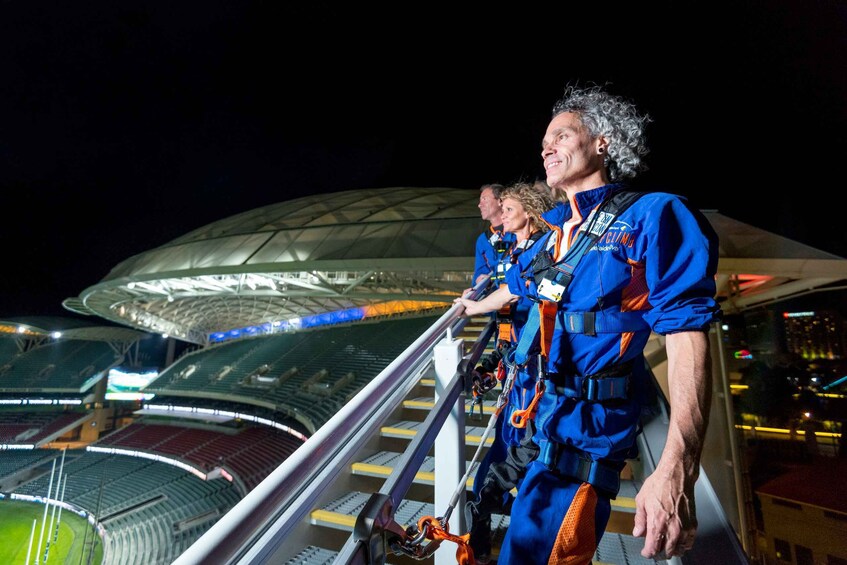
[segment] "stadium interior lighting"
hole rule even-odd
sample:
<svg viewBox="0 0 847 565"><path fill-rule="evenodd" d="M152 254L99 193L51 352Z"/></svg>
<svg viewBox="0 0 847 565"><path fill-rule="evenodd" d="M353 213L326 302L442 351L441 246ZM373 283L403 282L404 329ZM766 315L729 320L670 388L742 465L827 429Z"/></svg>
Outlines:
<svg viewBox="0 0 847 565"><path fill-rule="evenodd" d="M51 337L54 339L58 339L62 337L62 332L58 331L55 331L51 333Z"/></svg>

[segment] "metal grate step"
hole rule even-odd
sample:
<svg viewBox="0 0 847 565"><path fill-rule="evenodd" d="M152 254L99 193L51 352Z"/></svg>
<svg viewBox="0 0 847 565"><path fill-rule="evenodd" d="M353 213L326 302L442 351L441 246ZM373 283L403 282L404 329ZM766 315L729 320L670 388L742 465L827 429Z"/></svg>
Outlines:
<svg viewBox="0 0 847 565"><path fill-rule="evenodd" d="M380 429L381 436L405 439L410 439L414 438L418 430L422 428L424 422L406 421L396 422L390 426L385 426ZM479 445L486 426L466 426L465 430L466 434L465 438L468 445ZM486 441L486 445L493 445L494 437L493 430Z"/></svg>
<svg viewBox="0 0 847 565"><path fill-rule="evenodd" d="M645 565L668 564L667 560L658 560L646 558L639 554L644 545L644 539L624 534L606 532L599 544L592 562L595 565Z"/></svg>
<svg viewBox="0 0 847 565"><path fill-rule="evenodd" d="M363 460L352 465L352 474L382 478L387 478L393 470L395 463L404 455L401 453L386 451L380 451ZM435 458L427 455L413 481L419 484L434 485L434 478ZM480 462L475 462L473 466L467 482L467 488L472 490L475 474ZM466 470L470 462L466 462Z"/></svg>
<svg viewBox="0 0 847 565"><path fill-rule="evenodd" d="M405 408L429 411L435 407L435 401L433 397L416 397L418 398L404 400L403 405ZM489 415L495 412L496 399L485 400L484 398L482 405L483 405L483 413ZM465 402L465 413L470 415L471 411L472 402ZM476 407L473 412L475 414L479 414L479 407Z"/></svg>
<svg viewBox="0 0 847 565"><path fill-rule="evenodd" d="M310 545L306 547L293 557L286 562L286 565L332 565L338 552Z"/></svg>
<svg viewBox="0 0 847 565"><path fill-rule="evenodd" d="M287 561L284 565L333 565L339 552L310 545L306 547L296 555ZM385 564L390 565L390 561Z"/></svg>

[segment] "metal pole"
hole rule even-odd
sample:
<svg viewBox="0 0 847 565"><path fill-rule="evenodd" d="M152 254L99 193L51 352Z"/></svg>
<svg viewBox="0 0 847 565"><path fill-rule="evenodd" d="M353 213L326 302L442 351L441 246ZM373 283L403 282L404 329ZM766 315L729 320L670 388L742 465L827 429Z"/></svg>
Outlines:
<svg viewBox="0 0 847 565"><path fill-rule="evenodd" d="M437 517L450 506L454 494L465 473L465 416L464 395L460 395L459 399L439 432L434 446L435 472L434 509ZM453 339L449 329L446 337L435 346L433 353L436 377L435 398L436 402L441 397L455 374L459 363L462 359L463 339ZM448 565L455 562L455 556L445 551L435 552L434 561L436 565ZM450 531L465 533L464 513L459 511L450 525ZM465 497L461 494L456 506L463 509ZM462 493L465 488L462 484Z"/></svg>
<svg viewBox="0 0 847 565"><path fill-rule="evenodd" d="M107 465L107 461L111 461L111 456L103 461L103 470L100 483L97 503L96 507L95 524L95 529L100 516L103 488L105 481L105 477ZM92 561L96 544L96 536L92 536L92 544L87 563L90 565Z"/></svg>
<svg viewBox="0 0 847 565"><path fill-rule="evenodd" d="M37 564L40 553L46 521L48 508L55 470L56 464L56 459L54 458L52 463L51 473L48 488L47 498L45 504L44 514L40 531L39 539L35 555L35 563Z"/></svg>
<svg viewBox="0 0 847 565"><path fill-rule="evenodd" d="M34 533L36 525L37 519L33 519L32 529L31 530L31 534L28 546L28 551L25 563L25 565L29 565L32 547L32 543L34 539Z"/></svg>
<svg viewBox="0 0 847 565"><path fill-rule="evenodd" d="M46 562L52 538L53 524L55 519L57 506L55 502L58 498L59 491L62 483L62 475L66 449L63 449L62 456L59 467L56 490L53 496L53 507L51 515L50 525L47 529L47 538L45 544L45 552L43 561Z"/></svg>
<svg viewBox="0 0 847 565"><path fill-rule="evenodd" d="M49 528L48 526L47 531L47 538L45 544L45 551L44 555L43 562L46 562L48 557L51 544L53 528L56 512L57 505L55 503L52 505L52 509ZM57 496L61 483L61 476L57 483L57 492L54 496L54 500Z"/></svg>
<svg viewBox="0 0 847 565"><path fill-rule="evenodd" d="M90 516L90 512L86 512L85 518L87 524L89 525L85 527L84 534L82 550L80 553L80 557L78 565L82 565L83 560L88 540L88 535L90 528L91 530L91 525L88 521L88 517Z"/></svg>
<svg viewBox="0 0 847 565"><path fill-rule="evenodd" d="M728 432L728 440L731 454L733 478L735 486L736 503L738 507L739 526L741 542L745 551L750 552L753 548L753 542L750 535L750 523L751 517L747 515L746 493L742 472L741 457L735 430L734 411L726 363L726 352L723 340L723 331L720 324L716 324L716 332L709 337L713 344L717 347L719 364L720 362L719 372L713 371L713 375L718 376L725 406L726 424Z"/></svg>
<svg viewBox="0 0 847 565"><path fill-rule="evenodd" d="M56 542L58 537L58 533L61 521L62 507L60 505L59 509L55 532L53 541ZM66 485L67 481L67 473L65 473L62 485L62 489L60 498L60 502L64 502L64 498Z"/></svg>

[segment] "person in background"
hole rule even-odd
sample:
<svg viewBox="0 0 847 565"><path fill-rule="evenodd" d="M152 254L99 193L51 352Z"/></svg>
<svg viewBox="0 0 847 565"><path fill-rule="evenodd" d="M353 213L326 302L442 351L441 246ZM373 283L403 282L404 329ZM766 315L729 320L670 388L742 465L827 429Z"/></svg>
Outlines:
<svg viewBox="0 0 847 565"><path fill-rule="evenodd" d="M529 391L525 387L526 375L519 375L518 380L507 385L508 402L497 417L494 441L477 469L473 489L474 499L466 508L474 527L471 533L471 546L478 562L486 563L491 554L491 513L507 511L511 504L511 490L518 485L518 477L511 467L499 465L506 459L507 452L519 446L524 436L524 428L514 426L511 421L512 414L518 410L526 409L535 383L529 382ZM502 228L505 233L514 235L515 241L503 270L507 272L517 261L519 256L533 245L550 228L542 215L554 207L551 191L530 183L518 182L500 191L500 205L502 213ZM528 298L524 298L498 311L497 318L496 348L482 359L474 375L474 397L481 403L482 396L477 393L492 390L498 382L502 383L508 370L511 349L517 344L517 336L526 319L532 303ZM483 497L479 496L483 488L487 494Z"/></svg>
<svg viewBox="0 0 847 565"><path fill-rule="evenodd" d="M496 183L481 185L478 205L482 219L489 223L488 231L482 233L478 236L475 247L475 262L472 280L472 286L476 286L485 275L489 275L494 279L497 275L497 265L502 263L503 259L507 257L514 240L514 236L503 234L499 194L504 186Z"/></svg>
<svg viewBox="0 0 847 565"><path fill-rule="evenodd" d="M718 236L703 215L684 198L670 193L645 192L616 216L607 205L632 195L627 181L646 169L643 158L648 152L644 131L650 120L629 101L597 86L582 88L569 86L554 107L540 151L550 188L567 198L563 221L529 249L506 274L506 284L479 301L458 297L468 316L495 311L525 296L538 301L538 312L524 326L519 342L536 335L538 344L528 349L527 365L538 363L537 402L533 420L532 455L511 510L511 520L497 561L502 565L525 563L590 563L606 527L626 459L637 455L635 440L640 431L640 415L651 387L643 350L652 332L666 337L670 410L667 440L655 471L646 478L637 495L633 535L646 537L642 556L680 556L693 546L697 528L694 495L711 399L710 328L722 315L715 298L718 251ZM571 272L564 260L571 248L585 251ZM588 231L601 236L588 247L579 246Z"/></svg>

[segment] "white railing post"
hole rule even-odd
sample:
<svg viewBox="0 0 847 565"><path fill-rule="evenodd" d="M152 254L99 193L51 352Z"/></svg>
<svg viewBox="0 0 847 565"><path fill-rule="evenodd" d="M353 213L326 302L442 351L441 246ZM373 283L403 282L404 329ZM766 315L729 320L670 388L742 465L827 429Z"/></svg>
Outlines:
<svg viewBox="0 0 847 565"><path fill-rule="evenodd" d="M436 439L434 449L435 467L434 517L439 517L448 509L451 500L465 474L465 395L461 394L456 404L452 409ZM435 399L436 403L456 373L458 365L463 357L463 339L454 339L448 330L446 337L434 346L433 354L436 377L435 390ZM450 533L465 534L464 513L465 497L462 493L449 520ZM435 565L455 565L455 552L447 544L435 553Z"/></svg>

